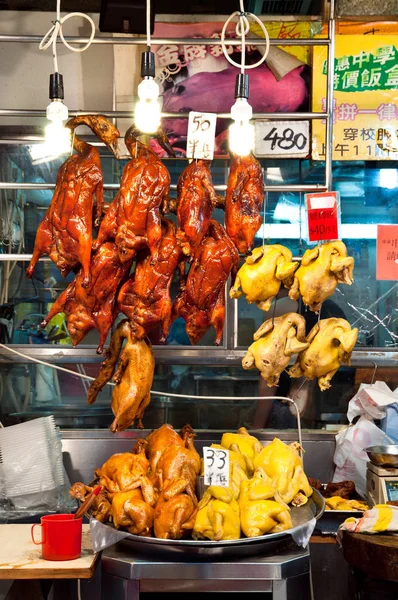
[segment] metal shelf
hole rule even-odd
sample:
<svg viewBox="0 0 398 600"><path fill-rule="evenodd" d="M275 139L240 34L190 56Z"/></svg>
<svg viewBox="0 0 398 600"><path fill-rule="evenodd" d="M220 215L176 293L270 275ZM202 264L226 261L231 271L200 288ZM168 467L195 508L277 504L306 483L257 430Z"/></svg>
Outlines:
<svg viewBox="0 0 398 600"><path fill-rule="evenodd" d="M323 191L328 188L324 185L317 184L311 185L299 185L294 184L290 185L286 185L264 186L264 191L271 192L289 191L292 192L310 192ZM55 189L55 184L45 183L44 184L38 183L19 183L0 182L0 189L11 190L51 190ZM104 190L118 190L121 184L104 184ZM217 191L226 191L227 186L223 183L218 185L214 185L214 189ZM177 185L173 183L170 187L171 190L176 190Z"/></svg>

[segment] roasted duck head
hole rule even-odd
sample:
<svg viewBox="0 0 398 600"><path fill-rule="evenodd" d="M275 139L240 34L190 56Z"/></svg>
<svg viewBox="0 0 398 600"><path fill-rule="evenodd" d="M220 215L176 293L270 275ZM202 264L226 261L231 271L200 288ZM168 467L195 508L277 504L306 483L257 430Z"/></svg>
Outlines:
<svg viewBox="0 0 398 600"><path fill-rule="evenodd" d="M290 377L300 377L304 375L307 379L311 380L317 377L319 386L322 392L330 387L332 378L342 363L349 365L352 352L355 346L358 334L358 328L351 329L350 325L345 319L337 318L331 318L320 320L312 329L307 337L308 348L300 353L295 364L289 371Z"/></svg>
<svg viewBox="0 0 398 600"><path fill-rule="evenodd" d="M109 242L104 244L93 254L90 264L90 276L89 287L85 286L85 275L82 267L75 278L54 303L50 311L41 324L44 328L55 315L63 312L67 320L67 328L74 346L80 343L90 330L97 328L101 338L96 352L102 353L105 341L115 318L115 299L118 288L128 274L131 263L121 263L115 243Z"/></svg>
<svg viewBox="0 0 398 600"><path fill-rule="evenodd" d="M141 490L138 488L133 490L125 492L120 492L115 494L112 501L111 515L114 525L117 529L124 528L128 530L132 534L144 536L150 536L154 518L154 509L145 499Z"/></svg>
<svg viewBox="0 0 398 600"><path fill-rule="evenodd" d="M275 488L270 484L269 479L261 470L257 470L252 480L242 481L239 502L241 526L242 532L248 537L254 537L262 535L266 533L274 533L284 531L292 527L292 521L289 509L287 506L273 499L275 496Z"/></svg>
<svg viewBox="0 0 398 600"><path fill-rule="evenodd" d="M77 153L69 157L59 169L54 195L41 223L37 231L33 255L26 272L28 278L32 277L39 258L46 253L59 269L63 277L81 265L83 270L82 285L87 288L90 277L90 262L92 243L93 215L95 211L94 224L99 225L103 211L103 174L98 150L74 135L74 147ZM101 115L82 115L69 121L66 126L74 130L79 125L84 124L91 128L100 140L107 144L113 152L117 153L119 132L113 124ZM94 212L94 196L97 201Z"/></svg>
<svg viewBox="0 0 398 600"><path fill-rule="evenodd" d="M179 227L177 236L185 255L191 255L202 240L207 235L213 208L216 202L217 196L213 186L210 168L210 161L201 160L193 160L184 170L180 176L177 187L177 215Z"/></svg>
<svg viewBox="0 0 398 600"><path fill-rule="evenodd" d="M282 282L287 286L292 282L292 277L299 264L296 262L292 262L292 254L289 249L281 245L264 245L253 250L251 255L247 256L245 262L238 272L233 286L230 290L230 298L239 298L245 294L248 303L255 303L261 310L268 311L274 298L278 293Z"/></svg>
<svg viewBox="0 0 398 600"><path fill-rule="evenodd" d="M240 527L239 506L231 489L217 486L210 486L199 503L193 531L193 538L198 540L202 539L219 540L232 540L240 538Z"/></svg>
<svg viewBox="0 0 398 600"><path fill-rule="evenodd" d="M343 283L349 285L353 284L353 278L354 258L348 256L345 244L341 241L332 241L320 245L306 251L303 256L299 269L296 271L293 284L289 292L289 297L294 300L297 300L301 294L305 305L309 306L310 310L317 312L319 311L323 302L334 293L338 283Z"/></svg>
<svg viewBox="0 0 398 600"><path fill-rule="evenodd" d="M287 445L276 437L271 443L264 447L254 460L255 469L262 469L279 495L278 497L283 503L288 504L300 505L306 503L308 498L312 495L312 489L304 472L302 459L299 454L300 446L296 443Z"/></svg>
<svg viewBox="0 0 398 600"><path fill-rule="evenodd" d="M309 344L305 338L305 320L301 315L294 313L288 313L282 316L265 321L254 335L255 342L251 345L242 361L243 368L247 370L257 368L269 387L278 385L280 375L288 366L291 356L306 349Z"/></svg>
<svg viewBox="0 0 398 600"><path fill-rule="evenodd" d="M184 271L185 266L182 260L182 252L176 238L176 227L169 219L162 218L162 237L159 245L158 258L154 262L148 251L137 263L134 273L122 286L118 295L118 311L122 312L129 318L132 329L137 339L142 339L151 331L160 326L162 331L160 342L165 342L170 328L172 308L170 293L170 287L174 272L178 266Z"/></svg>
<svg viewBox="0 0 398 600"><path fill-rule="evenodd" d="M192 344L196 344L212 324L216 331L215 345L219 345L221 341L225 315L225 285L231 272L234 280L240 257L221 224L211 219L209 229L209 236L203 239L195 251L186 282L174 302L173 311L174 318L181 316L186 322L186 332Z"/></svg>
<svg viewBox="0 0 398 600"><path fill-rule="evenodd" d="M232 154L230 170L225 200L225 226L229 236L241 254L247 254L252 249L255 235L262 222L261 210L264 194L263 172L260 164L252 154L242 157Z"/></svg>
<svg viewBox="0 0 398 600"><path fill-rule="evenodd" d="M115 418L110 428L112 432L122 431L132 425L137 418L139 428L143 428L142 419L146 408L150 401L150 391L152 384L155 364L151 345L148 340L138 340L133 336L129 321L125 320L119 323L112 337L111 342L104 361L101 366L99 375L89 388L87 400L89 404L94 403L99 392L112 377L116 383L112 395L112 408ZM121 351L124 340L126 340L126 344L122 352ZM115 374L115 369L119 359L119 364Z"/></svg>
<svg viewBox="0 0 398 600"><path fill-rule="evenodd" d="M155 508L154 527L154 531L155 537L163 539L180 539L192 530L194 526L197 510L197 502L196 498L186 492L190 486L190 482L182 478L170 481L166 481Z"/></svg>
<svg viewBox="0 0 398 600"><path fill-rule="evenodd" d="M170 176L167 169L162 162L152 150L138 140L136 127L132 126L126 133L125 138L126 145L133 157L124 168L118 193L110 205L102 222L94 247L98 248L106 241L113 240L116 244L121 262L130 261L143 244L147 244L154 262L158 260L158 252L162 234L160 211L161 204L169 196L170 182Z"/></svg>

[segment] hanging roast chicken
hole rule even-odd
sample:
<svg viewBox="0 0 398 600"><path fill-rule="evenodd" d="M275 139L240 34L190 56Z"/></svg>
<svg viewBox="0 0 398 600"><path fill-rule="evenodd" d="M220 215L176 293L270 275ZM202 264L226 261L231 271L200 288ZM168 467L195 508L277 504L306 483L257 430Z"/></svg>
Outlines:
<svg viewBox="0 0 398 600"><path fill-rule="evenodd" d="M60 168L52 201L37 231L33 255L26 272L28 277L32 276L39 258L45 254L49 255L64 277L72 270L81 265L83 270L82 285L88 287L90 272L89 268L92 245L92 236L94 195L96 199L95 216L95 225L99 225L103 209L103 174L98 150L74 135L74 148L77 153L70 156ZM91 128L97 137L107 145L114 154L118 157L118 142L119 132L114 125L101 115L81 115L70 120L66 126L73 130L79 125L84 124Z"/></svg>
<svg viewBox="0 0 398 600"><path fill-rule="evenodd" d="M343 283L349 285L353 284L353 278L354 258L348 256L347 250L345 244L341 241L332 241L320 245L306 251L303 256L299 269L296 271L293 284L289 292L289 297L294 300L297 300L301 294L305 305L309 306L310 310L317 312L319 311L323 302L334 293L338 283Z"/></svg>
<svg viewBox="0 0 398 600"><path fill-rule="evenodd" d="M251 369L255 367L259 370L262 377L270 387L278 385L280 374L288 367L291 356L306 349L309 344L305 339L305 320L301 315L294 313L288 313L282 316L265 321L254 335L255 342L251 345L242 361L242 365L244 369Z"/></svg>
<svg viewBox="0 0 398 600"><path fill-rule="evenodd" d="M186 322L186 332L192 344L196 344L210 326L214 326L216 333L215 345L219 345L221 341L225 315L225 285L230 274L235 277L239 262L239 257L235 247L227 235L222 225L211 219L209 229L209 236L203 239L195 251L186 282L174 302L173 311L174 316L181 316Z"/></svg>
<svg viewBox="0 0 398 600"><path fill-rule="evenodd" d="M89 404L94 403L99 392L110 381L112 377L116 384L112 394L112 408L115 418L110 428L112 432L122 431L131 426L137 418L137 428L143 428L142 420L146 408L150 401L150 392L152 384L155 364L151 345L148 340L138 340L134 337L128 319L120 322L113 335L104 361L101 366L99 375L89 388L87 400ZM123 340L127 341L122 351ZM118 360L119 364L116 373L115 371Z"/></svg>
<svg viewBox="0 0 398 600"><path fill-rule="evenodd" d="M167 337L171 321L172 308L170 294L170 287L174 272L178 266L184 271L185 265L182 259L182 252L176 238L176 227L169 219L162 218L162 238L160 242L157 259L153 260L148 251L143 259L138 261L134 274L123 284L118 295L118 311L122 312L129 318L132 329L137 339L141 339L152 330L160 326L162 331L162 336L159 341L164 342Z"/></svg>
<svg viewBox="0 0 398 600"><path fill-rule="evenodd" d="M282 281L286 287L291 283L292 276L299 265L299 262L292 262L292 252L287 248L281 245L264 245L253 250L251 255L247 256L245 262L238 272L233 286L230 290L230 298L239 298L244 294L248 303L254 303L262 310L269 311L273 298L278 294Z"/></svg>
<svg viewBox="0 0 398 600"><path fill-rule="evenodd" d="M101 245L91 258L90 269L90 279L88 287L84 287L84 271L82 267L75 279L71 282L54 303L49 313L42 323L42 327L46 326L54 316L60 313L65 313L68 331L74 346L80 343L87 334L95 328L99 331L100 339L97 352L102 353L105 341L115 318L115 302L117 290L122 282L127 276L131 266L131 262L125 263L120 262L119 256L116 246L113 242L108 242Z"/></svg>
<svg viewBox="0 0 398 600"><path fill-rule="evenodd" d="M132 158L124 168L119 191L107 211L100 228L94 247L97 248L106 241L111 240L115 242L122 262L128 261L134 257L138 246L145 240L148 244L153 261L157 261L159 245L162 235L160 209L161 203L168 198L170 185L170 176L167 169L155 153L147 146L138 140L139 133L133 124L126 133L125 138L126 145ZM158 139L173 154L166 137L159 132Z"/></svg>
<svg viewBox="0 0 398 600"><path fill-rule="evenodd" d="M355 346L358 334L358 328L351 329L350 325L345 319L339 318L327 318L319 321L311 330L306 339L309 346L300 353L294 366L289 369L289 375L294 378L304 376L310 380L317 378L319 387L323 391L331 387L330 381L337 371L342 363L349 365L352 352Z"/></svg>
<svg viewBox="0 0 398 600"><path fill-rule="evenodd" d="M252 154L242 157L232 154L230 169L225 200L225 226L229 236L241 254L248 254L253 247L255 235L262 222L261 210L264 194L264 185L262 168L259 162Z"/></svg>

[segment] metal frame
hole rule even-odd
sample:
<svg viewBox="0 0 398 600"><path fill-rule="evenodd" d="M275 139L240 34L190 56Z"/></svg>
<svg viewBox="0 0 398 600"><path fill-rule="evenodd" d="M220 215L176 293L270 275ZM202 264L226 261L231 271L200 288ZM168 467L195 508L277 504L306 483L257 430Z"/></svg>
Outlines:
<svg viewBox="0 0 398 600"><path fill-rule="evenodd" d="M253 118L293 120L298 119L324 119L326 123L325 185L286 185L264 186L264 191L280 192L284 191L299 192L322 191L330 189L332 182L333 112L333 91L335 32L335 1L331 0L328 24L328 37L320 39L283 40L284 46L328 46L328 63L326 101L326 113L307 112L303 113L254 113ZM226 315L223 340L223 346L219 348L211 347L159 346L154 348L157 364L175 364L233 366L239 366L245 351L237 347L237 302L228 300L226 304ZM20 349L35 357L62 363L93 363L102 361L92 346L81 346L77 349L60 346L21 346ZM382 366L396 366L398 362L398 352L383 348L358 349L353 352L352 364L367 366L375 364ZM207 45L214 45L222 43L217 38L189 39L169 38L153 38L153 45L174 43L180 45L200 44ZM50 190L55 188L55 184L47 184L0 182L0 190ZM145 45L143 38L131 37L112 37L98 36L92 42L98 44ZM45 110L0 109L0 117L45 117ZM1 34L0 42L19 43L39 43L42 36L32 35L17 35ZM127 118L132 116L129 111L80 111L72 110L71 116L80 113L103 114L111 118ZM0 254L0 261L29 261L32 255ZM0 363L20 362L24 360L0 349ZM163 117L186 118L188 113L165 113ZM67 37L68 42L85 43L87 39L79 37ZM105 189L114 190L119 189L119 184L105 184ZM259 37L252 41L258 46L263 46L267 43ZM20 138L16 140L0 140L0 143L22 143ZM274 46L281 45L281 39L271 39L270 43ZM216 191L226 191L226 185L215 185ZM228 118L230 113L217 113L219 118ZM228 40L228 44L239 45L239 40ZM30 142L40 141L39 137L29 137Z"/></svg>

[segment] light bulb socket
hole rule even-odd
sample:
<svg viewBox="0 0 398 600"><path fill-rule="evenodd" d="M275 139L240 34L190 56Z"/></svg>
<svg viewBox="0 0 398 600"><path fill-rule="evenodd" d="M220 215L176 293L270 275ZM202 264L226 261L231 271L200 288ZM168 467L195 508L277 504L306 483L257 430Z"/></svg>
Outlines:
<svg viewBox="0 0 398 600"><path fill-rule="evenodd" d="M143 52L141 58L141 76L142 78L146 77L150 77L155 78L155 56L153 52L148 50Z"/></svg>
<svg viewBox="0 0 398 600"><path fill-rule="evenodd" d="M239 73L236 77L235 88L235 96L234 94L235 99L242 98L248 99L249 95L249 80L248 75L243 73Z"/></svg>
<svg viewBox="0 0 398 600"><path fill-rule="evenodd" d="M61 73L55 72L50 75L49 86L49 98L52 100L64 100L64 94L63 77Z"/></svg>

